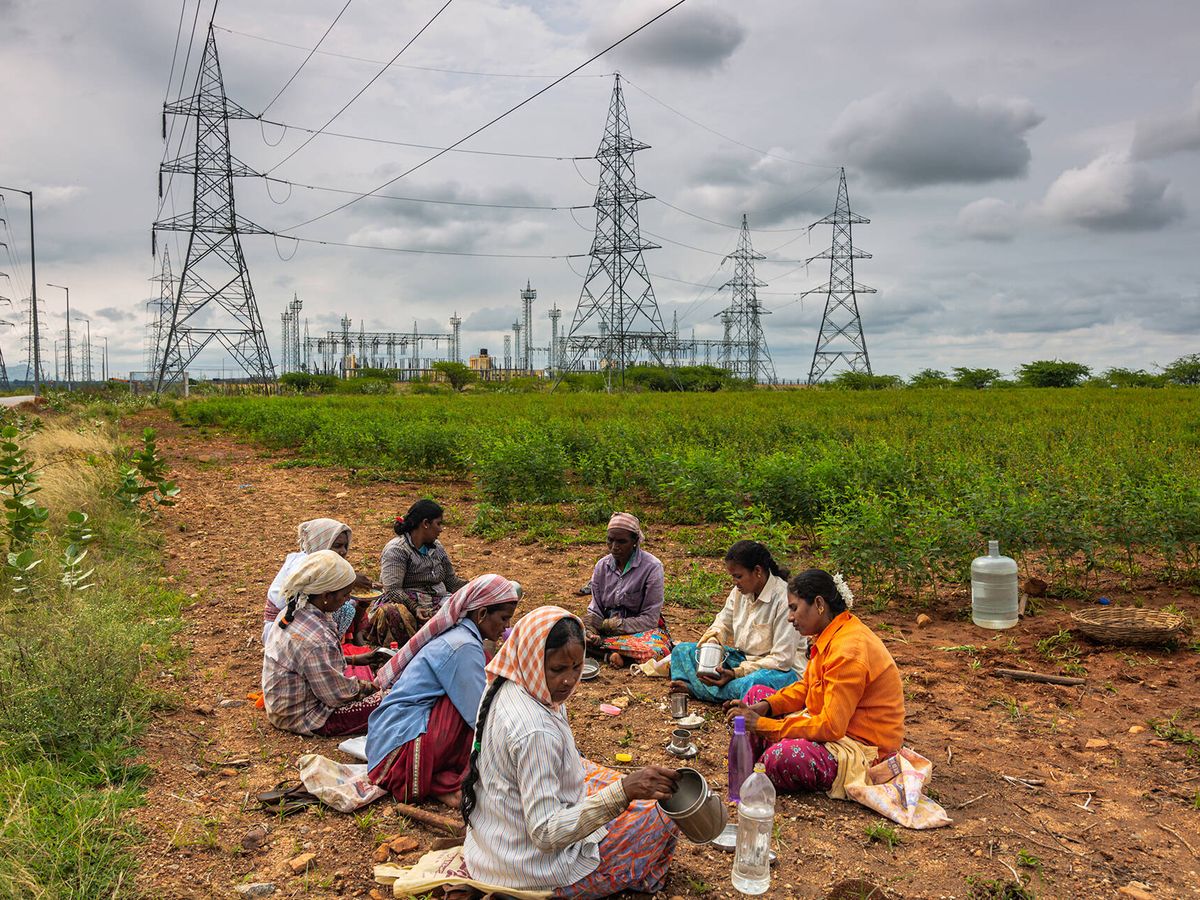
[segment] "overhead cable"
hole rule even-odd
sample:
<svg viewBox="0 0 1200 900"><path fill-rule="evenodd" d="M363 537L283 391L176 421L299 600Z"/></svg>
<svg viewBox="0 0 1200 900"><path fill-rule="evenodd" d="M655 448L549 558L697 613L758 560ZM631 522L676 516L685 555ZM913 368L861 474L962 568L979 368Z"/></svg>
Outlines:
<svg viewBox="0 0 1200 900"><path fill-rule="evenodd" d="M589 58L555 80L453 143L448 147L437 152L375 188L324 213L282 230L288 232L312 223L342 210L372 194L387 187L414 172L487 129L559 84L597 59L626 41L683 4L687 0L676 0L676 2L624 36Z"/></svg>
<svg viewBox="0 0 1200 900"><path fill-rule="evenodd" d="M268 173L278 168L306 147L322 131L335 120L383 75L389 66L405 52L440 16L454 0L446 0L434 14L404 45L360 90L335 113L331 116L317 133L311 135L295 149L268 170Z"/></svg>
<svg viewBox="0 0 1200 900"><path fill-rule="evenodd" d="M266 113L301 72L340 19L353 0L346 0L346 2L317 42L297 68L262 110L260 116Z"/></svg>
<svg viewBox="0 0 1200 900"><path fill-rule="evenodd" d="M475 150L449 148L433 145L409 142L309 128L262 118L258 120L263 124L304 132L315 136L319 134L325 136L366 142L428 150L451 150L458 153L489 156L566 161L594 159L594 154L583 156L574 156Z"/></svg>

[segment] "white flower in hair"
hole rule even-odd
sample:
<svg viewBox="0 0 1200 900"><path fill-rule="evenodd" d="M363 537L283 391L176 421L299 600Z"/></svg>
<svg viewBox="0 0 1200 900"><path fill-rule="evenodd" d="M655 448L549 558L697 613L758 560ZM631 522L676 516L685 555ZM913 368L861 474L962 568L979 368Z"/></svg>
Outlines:
<svg viewBox="0 0 1200 900"><path fill-rule="evenodd" d="M836 573L833 577L833 581L838 592L844 602L847 609L852 609L855 599L851 589L844 579L841 573Z"/></svg>

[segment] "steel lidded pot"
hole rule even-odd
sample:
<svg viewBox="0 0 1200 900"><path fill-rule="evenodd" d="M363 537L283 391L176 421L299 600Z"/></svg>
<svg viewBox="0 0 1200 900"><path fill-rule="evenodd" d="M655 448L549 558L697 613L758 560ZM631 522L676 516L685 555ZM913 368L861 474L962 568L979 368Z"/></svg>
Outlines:
<svg viewBox="0 0 1200 900"><path fill-rule="evenodd" d="M685 767L677 770L678 778L676 789L669 799L657 802L658 807L675 823L693 843L706 843L717 837L722 831L727 821L727 810L719 794L711 792L702 774L694 769Z"/></svg>

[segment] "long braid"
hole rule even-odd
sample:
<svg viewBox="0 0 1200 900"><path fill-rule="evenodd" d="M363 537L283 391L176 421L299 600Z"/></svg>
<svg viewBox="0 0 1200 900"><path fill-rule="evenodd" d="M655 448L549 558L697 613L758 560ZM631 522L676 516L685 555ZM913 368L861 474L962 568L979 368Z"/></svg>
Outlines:
<svg viewBox="0 0 1200 900"><path fill-rule="evenodd" d="M288 599L285 614L279 621L279 627L284 630L290 625L294 618L299 598L299 594Z"/></svg>
<svg viewBox="0 0 1200 900"><path fill-rule="evenodd" d="M475 791L479 778L478 760L483 734L493 701L499 689L508 679L498 675L485 692L478 712L474 740L470 756L468 772L462 786L462 815L464 823L469 826L471 816L476 806L476 795Z"/></svg>

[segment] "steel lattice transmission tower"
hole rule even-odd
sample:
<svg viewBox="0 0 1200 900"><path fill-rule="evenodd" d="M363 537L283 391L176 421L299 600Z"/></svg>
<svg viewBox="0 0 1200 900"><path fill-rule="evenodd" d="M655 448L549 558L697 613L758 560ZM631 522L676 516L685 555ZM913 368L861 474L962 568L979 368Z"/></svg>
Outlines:
<svg viewBox="0 0 1200 900"><path fill-rule="evenodd" d="M162 172L193 175L194 183L192 211L154 223L156 231L183 231L189 233L187 252L166 338L160 353L157 382L158 391L178 380L206 347L216 340L251 379L265 384L275 380L275 371L242 250L240 235L267 233L235 212L233 177L257 174L231 156L228 124L230 119L252 119L256 116L226 98L213 29L210 24L194 96L164 105L164 137L166 113L195 118L195 152L162 165Z"/></svg>
<svg viewBox="0 0 1200 900"><path fill-rule="evenodd" d="M153 276L150 280L159 286L159 298L147 301L148 319L146 328L145 359L147 376L157 379L161 358L160 354L170 327L176 284L171 266L169 248L164 248L159 274Z"/></svg>
<svg viewBox="0 0 1200 900"><path fill-rule="evenodd" d="M725 258L734 260L734 276L721 287L730 291L731 301L726 311L731 332L726 368L736 377L756 382L774 383L776 375L762 326L761 317L769 313L757 298L757 288L767 285L755 278L755 261L766 257L753 251L747 216L744 212L737 249Z"/></svg>
<svg viewBox="0 0 1200 900"><path fill-rule="evenodd" d="M826 294L826 302L808 379L809 384L818 383L839 360L847 364L850 371L872 374L857 301L857 294L876 293L874 289L854 281L854 259L871 259L871 254L853 249L852 226L856 224L868 224L871 220L851 212L844 166L841 170L835 211L813 225L829 224L833 226L831 250L812 256L807 262L817 259L830 259L830 278L826 284L802 293L802 297L817 293Z"/></svg>
<svg viewBox="0 0 1200 900"><path fill-rule="evenodd" d="M638 203L653 196L637 188L633 154L650 146L632 138L619 75L615 77L605 132L596 155L602 167L595 201L596 227L590 254L591 259L567 338L561 367L564 372L581 371L586 356L593 353L598 365L605 370L610 390L615 372L623 384L625 368L649 359L660 365L674 364L670 336L664 327L642 252L660 246L641 240Z"/></svg>
<svg viewBox="0 0 1200 900"><path fill-rule="evenodd" d="M282 349L281 372L297 372L302 370L301 347L299 328L300 314L304 305L294 292L293 300L288 303L281 314L282 338Z"/></svg>

